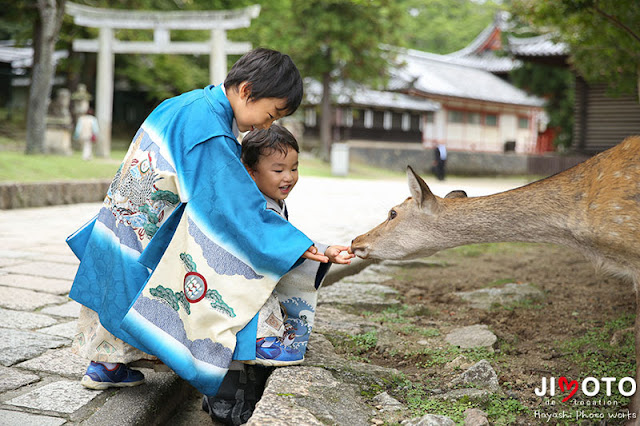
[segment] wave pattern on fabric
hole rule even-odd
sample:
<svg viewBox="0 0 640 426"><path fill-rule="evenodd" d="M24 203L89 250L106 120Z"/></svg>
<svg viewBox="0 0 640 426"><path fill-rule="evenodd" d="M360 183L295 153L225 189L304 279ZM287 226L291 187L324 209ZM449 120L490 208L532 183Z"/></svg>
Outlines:
<svg viewBox="0 0 640 426"><path fill-rule="evenodd" d="M220 275L241 275L248 279L261 279L264 277L256 273L253 269L224 249L209 239L195 223L189 218L189 232L196 242L202 249L208 265Z"/></svg>
<svg viewBox="0 0 640 426"><path fill-rule="evenodd" d="M191 340L187 337L183 322L178 313L164 302L157 300L152 300L141 295L132 308L136 311L150 322L171 336L187 348L194 358L198 359L207 363L223 368L227 368L232 356L232 351L220 344L215 342L208 338Z"/></svg>

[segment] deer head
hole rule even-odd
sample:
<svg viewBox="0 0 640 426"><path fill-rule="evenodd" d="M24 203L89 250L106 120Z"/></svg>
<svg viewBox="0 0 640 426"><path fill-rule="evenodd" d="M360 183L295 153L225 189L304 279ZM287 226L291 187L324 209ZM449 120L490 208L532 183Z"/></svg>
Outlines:
<svg viewBox="0 0 640 426"><path fill-rule="evenodd" d="M447 207L447 199L466 197L466 193L462 191L453 191L447 195L445 199L435 196L421 177L409 166L407 170L408 183L411 195L401 204L394 207L390 210L386 221L370 231L353 239L351 248L354 254L362 258L383 259L403 259L417 257L428 256L446 247L443 243L446 238L447 228L440 222Z"/></svg>

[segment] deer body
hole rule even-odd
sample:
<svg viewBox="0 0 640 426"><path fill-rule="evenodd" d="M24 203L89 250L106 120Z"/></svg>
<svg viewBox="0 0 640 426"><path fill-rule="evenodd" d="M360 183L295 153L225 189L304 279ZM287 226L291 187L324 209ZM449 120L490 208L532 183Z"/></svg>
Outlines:
<svg viewBox="0 0 640 426"><path fill-rule="evenodd" d="M434 196L424 181L409 167L408 174L409 185L412 196L390 211L388 219L377 227L353 240L351 250L361 258L398 259L430 255L444 249L473 243L513 241L555 243L578 249L605 271L630 279L636 291L636 360L640 359L640 323L638 289L640 278L640 137L634 136L626 139L618 145L564 172L519 188L488 196L467 198L462 191L455 191L444 198ZM632 410L640 417L640 390L632 398ZM640 376L637 367L636 381L640 386Z"/></svg>

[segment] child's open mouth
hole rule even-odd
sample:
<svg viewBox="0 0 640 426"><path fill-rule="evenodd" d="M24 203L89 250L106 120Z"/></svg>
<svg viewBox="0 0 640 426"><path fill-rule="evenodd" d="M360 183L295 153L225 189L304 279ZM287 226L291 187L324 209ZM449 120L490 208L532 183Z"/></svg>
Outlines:
<svg viewBox="0 0 640 426"><path fill-rule="evenodd" d="M288 193L291 189L291 185L285 185L287 186L283 186L279 187L280 191L284 193Z"/></svg>

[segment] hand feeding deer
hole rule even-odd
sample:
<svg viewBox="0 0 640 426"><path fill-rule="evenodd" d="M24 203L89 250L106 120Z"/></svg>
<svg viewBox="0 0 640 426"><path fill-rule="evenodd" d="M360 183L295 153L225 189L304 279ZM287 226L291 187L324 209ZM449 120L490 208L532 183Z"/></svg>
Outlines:
<svg viewBox="0 0 640 426"><path fill-rule="evenodd" d="M407 172L411 197L390 210L387 220L375 228L353 240L351 250L359 257L377 259L399 259L431 255L440 250L473 243L513 241L555 243L578 249L604 271L630 280L634 285L636 296L635 344L636 354L636 383L640 384L640 235L640 135L626 139L618 145L564 172L513 190L487 196L467 198L463 191L453 191L443 198L434 196L425 182L409 167ZM640 389L632 397L630 408L640 419Z"/></svg>

